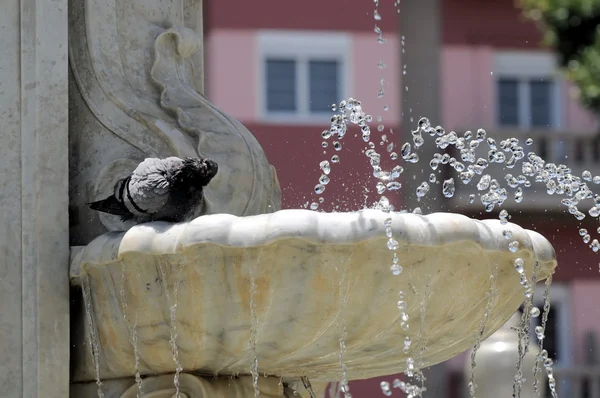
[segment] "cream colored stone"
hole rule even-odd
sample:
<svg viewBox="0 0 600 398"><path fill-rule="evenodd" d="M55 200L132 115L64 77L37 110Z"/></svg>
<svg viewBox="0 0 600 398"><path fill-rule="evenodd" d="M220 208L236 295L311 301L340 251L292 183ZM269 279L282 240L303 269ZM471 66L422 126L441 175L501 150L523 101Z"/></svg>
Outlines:
<svg viewBox="0 0 600 398"><path fill-rule="evenodd" d="M485 338L504 324L522 302L524 292L512 263L517 256L523 258L529 277L538 261L538 281L550 275L557 263L552 245L540 235L512 224L502 225L496 220L477 221L458 214L437 213L425 216L393 213L394 238L400 242L398 252L404 271L399 277L390 274L391 252L386 249L385 213L371 209L354 213L321 213L304 210L287 210L247 218L223 214L204 216L183 224L153 223L135 226L125 233L108 233L97 238L75 256L73 265L90 278L95 328L101 344L100 367L102 378L128 377L135 374L133 348L129 340L135 318L142 375L175 371L170 344L170 306L174 304L174 286L178 285L176 324L179 358L185 372L198 371L209 374L249 374L253 354L248 345L250 334L250 272L256 281L257 353L260 373L294 379L306 374L314 382L340 379L339 339L345 327L347 350L344 355L350 380L404 371L406 356L403 352L403 336L411 336L414 350L424 350L417 358L423 367L443 361L471 347L486 305L492 269L498 267L495 292ZM94 380L93 363L88 349L78 349L73 378L79 381ZM397 304L399 290L405 291L411 326L407 333L401 329ZM518 253L511 253L501 231L508 228L520 244Z"/></svg>

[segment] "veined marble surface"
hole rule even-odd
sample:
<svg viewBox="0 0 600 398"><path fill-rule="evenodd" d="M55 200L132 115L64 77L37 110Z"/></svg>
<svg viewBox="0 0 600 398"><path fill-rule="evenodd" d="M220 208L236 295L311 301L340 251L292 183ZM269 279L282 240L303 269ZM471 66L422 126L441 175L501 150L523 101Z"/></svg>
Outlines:
<svg viewBox="0 0 600 398"><path fill-rule="evenodd" d="M256 350L260 374L295 378L305 375L317 382L340 379L339 340L345 328L347 349L344 355L349 379L361 379L404 371L406 364L403 341L406 335L412 337L412 354L424 367L440 362L472 347L488 298L490 276L497 266L496 289L484 338L490 335L508 320L524 299L524 291L512 262L520 256L530 279L537 261L538 281L550 276L557 263L552 245L540 234L494 220L477 221L458 214L438 213L426 216L392 213L393 236L399 243L398 253L404 272L394 277L389 270L392 254L387 248L384 221L389 215L374 209L351 213L323 213L306 210L283 210L271 214L243 217L221 214L203 216L183 224L153 223L136 226L124 233L111 232L98 237L73 257L73 264L90 283L94 326L100 342L100 372L103 379L129 377L135 373L133 348L130 339L135 319L141 374L169 373L175 370L170 344L170 306L177 302L176 323L179 360L185 372L197 371L209 375L249 374L254 355L249 346L251 319L250 303L252 274L256 285L255 297L257 325ZM78 349L74 368L75 381L92 381L95 376L90 349ZM406 292L410 329L401 329L397 303L400 290ZM516 254L508 250L508 244L516 239L520 244ZM514 236L508 241L501 233L508 228Z"/></svg>

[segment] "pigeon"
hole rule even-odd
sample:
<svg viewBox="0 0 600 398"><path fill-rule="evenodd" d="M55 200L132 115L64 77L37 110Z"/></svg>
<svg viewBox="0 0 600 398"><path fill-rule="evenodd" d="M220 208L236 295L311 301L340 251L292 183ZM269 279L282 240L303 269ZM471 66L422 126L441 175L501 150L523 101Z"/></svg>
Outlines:
<svg viewBox="0 0 600 398"><path fill-rule="evenodd" d="M168 157L164 159L154 158L148 158L139 164L131 175L116 182L113 195L105 199L87 204L93 210L119 216L123 222L132 220L138 223L143 223L153 221L179 222L188 221L193 218L197 210L203 203L203 188L208 185L218 171L218 166L216 162L209 159Z"/></svg>

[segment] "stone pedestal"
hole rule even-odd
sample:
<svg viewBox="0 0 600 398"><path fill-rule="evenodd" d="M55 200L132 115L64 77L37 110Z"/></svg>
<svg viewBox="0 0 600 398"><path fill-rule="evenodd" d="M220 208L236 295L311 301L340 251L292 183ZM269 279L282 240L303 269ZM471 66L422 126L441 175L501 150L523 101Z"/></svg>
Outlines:
<svg viewBox="0 0 600 398"><path fill-rule="evenodd" d="M68 55L67 34L67 0L15 0L2 3L0 15L0 47L2 51L0 58L0 229L0 394L4 397L23 397L66 398L69 390L69 293L68 270L69 255L68 236L68 109L67 86Z"/></svg>

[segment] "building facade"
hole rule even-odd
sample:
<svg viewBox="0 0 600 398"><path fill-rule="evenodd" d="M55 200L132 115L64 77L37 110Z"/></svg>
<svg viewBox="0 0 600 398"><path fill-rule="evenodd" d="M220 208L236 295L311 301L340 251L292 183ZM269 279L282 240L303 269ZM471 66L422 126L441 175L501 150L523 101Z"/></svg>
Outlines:
<svg viewBox="0 0 600 398"><path fill-rule="evenodd" d="M332 148L322 148L320 132L328 127L332 104L349 97L360 99L364 107L383 128L388 140L399 146L410 137L410 130L421 115L458 133L483 128L498 141L510 137L535 140L531 149L551 163L568 163L576 174L588 169L594 175L600 174L600 155L596 139L598 119L578 104L575 89L559 72L554 54L542 46L540 31L522 16L512 0L424 0L400 5L400 14L392 1L379 3L379 19L374 18L372 2L357 3L351 0L289 2L261 0L260 4L238 0L209 1L205 1L205 33L206 93L211 101L246 125L259 140L273 165L277 168L285 208L299 208L316 199L313 190L319 176L319 162L332 155ZM600 331L600 279L599 260L578 235L579 227L595 232L598 227L590 217L580 222L570 216L558 197L547 195L545 187L532 187L522 204L507 200L506 208L516 223L544 234L555 245L559 263L552 289L552 309L546 342L555 359L558 378L563 368L564 380L578 378L577 368L592 366L596 360L592 347ZM364 145L361 139L344 139L340 164L331 172L336 182L327 187L321 209L332 211L357 210L377 200L371 170L362 152ZM497 212L485 213L481 204L469 204L466 191L458 189L454 198L435 197L419 204L426 212L445 210L461 212L478 218L497 218ZM444 366L448 388L445 396L460 396L460 378L465 358L459 355ZM399 208L412 208L412 192L389 196ZM356 383L356 391L364 391L365 396L377 393L379 380ZM423 181L431 173L421 160L419 168L424 168ZM411 187L410 174L404 173L404 185ZM499 169L493 177L502 178L507 171Z"/></svg>

